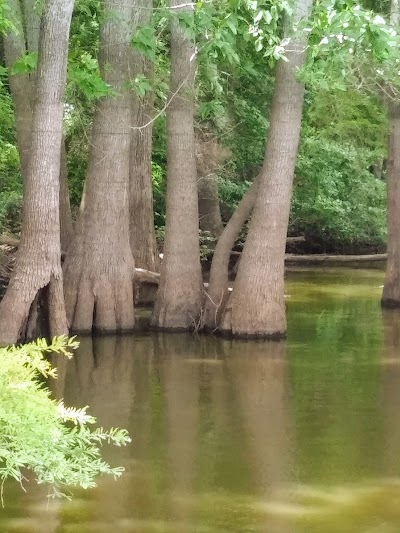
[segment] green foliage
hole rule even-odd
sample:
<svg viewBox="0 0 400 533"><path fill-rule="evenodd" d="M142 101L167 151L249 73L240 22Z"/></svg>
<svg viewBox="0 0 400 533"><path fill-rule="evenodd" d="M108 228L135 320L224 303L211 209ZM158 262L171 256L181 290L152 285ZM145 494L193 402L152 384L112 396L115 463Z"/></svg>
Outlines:
<svg viewBox="0 0 400 533"><path fill-rule="evenodd" d="M305 234L308 241L313 243L316 251L349 250L362 247L384 245L386 236L386 184L372 175L368 170L371 154L365 150L356 149L350 145L341 144L317 138L306 138L302 144L298 159L290 222L290 232Z"/></svg>
<svg viewBox="0 0 400 533"><path fill-rule="evenodd" d="M70 351L79 344L73 339L55 338L49 345L44 339L21 346L0 349L0 478L3 482L11 477L24 486L26 481L25 468L34 474L36 482L49 484L53 495L61 495L61 491L70 486L78 486L87 488L95 486L95 479L100 474L107 474L116 477L122 473L123 468L112 468L100 457L100 446L105 442L119 446L126 445L130 440L125 430L110 429L106 431L101 428L91 430L89 426L95 424L95 419L86 413L86 408L80 409L66 408L62 402L57 402L51 399L49 391L40 378L56 378L56 371L44 356L51 354L60 354L70 358Z"/></svg>
<svg viewBox="0 0 400 533"><path fill-rule="evenodd" d="M19 231L21 219L22 197L22 186L20 172L18 151L16 146L15 133L15 122L11 99L7 89L7 85L0 76L0 233L15 233Z"/></svg>
<svg viewBox="0 0 400 533"><path fill-rule="evenodd" d="M165 206L166 184L165 173L160 165L152 161L152 171L153 193L153 200L154 210L155 224L156 228L163 228L165 225Z"/></svg>
<svg viewBox="0 0 400 533"><path fill-rule="evenodd" d="M23 56L12 65L11 70L11 75L25 74L33 72L37 68L38 55L35 51L31 53L28 53Z"/></svg>

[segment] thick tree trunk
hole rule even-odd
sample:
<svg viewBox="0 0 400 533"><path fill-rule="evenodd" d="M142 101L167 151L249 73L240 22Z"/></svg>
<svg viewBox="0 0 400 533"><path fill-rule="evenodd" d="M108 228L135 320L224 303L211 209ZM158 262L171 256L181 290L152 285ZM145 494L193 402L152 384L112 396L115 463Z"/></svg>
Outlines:
<svg viewBox="0 0 400 533"><path fill-rule="evenodd" d="M228 295L228 273L231 250L245 222L249 217L253 208L257 194L258 186L258 179L256 179L247 191L227 224L218 240L214 253L211 266L209 284L206 297L203 316L203 328L207 330L215 330L217 327L222 313L223 313Z"/></svg>
<svg viewBox="0 0 400 533"><path fill-rule="evenodd" d="M68 330L64 306L62 280L59 213L59 191L60 149L62 134L62 126L69 32L74 0L48 0L45 5L42 23L38 68L38 77L31 135L32 140L30 158L25 181L22 234L16 265L8 290L0 306L0 344L9 344L17 342L26 326L31 306L36 304L42 289L48 289L40 296L46 300L50 335L66 334Z"/></svg>
<svg viewBox="0 0 400 533"><path fill-rule="evenodd" d="M284 296L284 267L285 249L294 171L300 132L304 92L304 86L297 81L297 71L304 64L306 46L302 39L292 38L286 55L287 61L280 61L277 68L274 94L270 122L270 127L263 166L259 178L259 188L233 291L227 304L220 328L226 334L247 337L278 338L286 335L286 318ZM310 14L313 0L297 0L292 18L295 23Z"/></svg>
<svg viewBox="0 0 400 533"><path fill-rule="evenodd" d="M194 99L195 47L175 20L171 25L171 101L167 109L167 194L165 242L160 284L151 321L153 327L172 330L187 330L198 326L201 310L203 290L200 260L196 170L194 132ZM190 4L181 5L180 0L171 0L171 7L181 6L173 11L191 12L194 7Z"/></svg>
<svg viewBox="0 0 400 533"><path fill-rule="evenodd" d="M132 118L130 176L130 238L132 251L137 267L159 272L160 263L155 235L153 201L152 176L151 162L152 156L152 112L153 94L147 94L141 98L135 92L132 96ZM153 64L143 55L132 48L132 78L143 75L148 79L153 79ZM151 16L153 4L152 0L135 0L135 12L134 29L149 22Z"/></svg>
<svg viewBox="0 0 400 533"><path fill-rule="evenodd" d="M388 232L387 249L388 255L385 280L381 302L383 307L392 308L400 308L400 105L394 101L389 104L389 117L390 133L387 166L387 216ZM400 14L400 8L398 0L392 0L391 11L391 22L398 30Z"/></svg>
<svg viewBox="0 0 400 533"><path fill-rule="evenodd" d="M11 69L15 62L27 53L37 53L39 44L40 22L40 8L35 0L22 0L22 8L19 0L10 0L10 4L13 14L13 21L18 33L10 33L4 37L5 59L7 67ZM9 82L15 111L17 140L20 157L22 175L24 179L28 171L28 165L31 143L32 113L36 82L36 71L28 74L9 75ZM62 248L66 249L72 234L72 219L67 181L67 175L65 143L63 138L61 148L60 187L60 206L61 238Z"/></svg>
<svg viewBox="0 0 400 533"><path fill-rule="evenodd" d="M100 332L130 331L134 326L134 304L133 287L134 263L129 240L129 165L130 145L131 97L128 87L130 71L130 44L133 0L104 0L103 7L113 13L113 17L107 17L101 28L100 63L104 80L119 94L105 97L99 102L94 118L90 158L85 187L85 202L64 265L65 295L68 320L73 330L88 333L94 328Z"/></svg>

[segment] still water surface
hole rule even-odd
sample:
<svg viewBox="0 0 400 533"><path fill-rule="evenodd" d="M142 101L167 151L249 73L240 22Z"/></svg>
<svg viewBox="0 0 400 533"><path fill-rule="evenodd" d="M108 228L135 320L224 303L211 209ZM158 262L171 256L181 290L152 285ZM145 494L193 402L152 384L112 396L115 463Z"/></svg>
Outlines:
<svg viewBox="0 0 400 533"><path fill-rule="evenodd" d="M288 341L281 343L234 342L209 337L145 334L121 338L83 339L74 359L59 366L60 379L54 384L54 393L72 405L90 405L101 425L127 427L134 441L128 448L104 450L108 461L125 466L126 472L120 480L101 479L97 490L76 492L73 501L46 502L46 490L30 487L26 495L13 486L6 487L6 508L0 512L0 532L15 533L213 533L400 533L400 313L382 313L378 304L384 275L379 271L338 270L296 272L289 274L286 286L289 326Z"/></svg>

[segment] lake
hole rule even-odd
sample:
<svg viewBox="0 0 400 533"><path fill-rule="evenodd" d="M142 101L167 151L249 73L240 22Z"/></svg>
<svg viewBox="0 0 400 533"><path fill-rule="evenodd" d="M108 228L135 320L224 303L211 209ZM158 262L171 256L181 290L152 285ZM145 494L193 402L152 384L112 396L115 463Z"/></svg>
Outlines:
<svg viewBox="0 0 400 533"><path fill-rule="evenodd" d="M51 385L55 395L70 405L89 406L101 426L128 427L133 442L127 448L104 448L104 457L114 465L125 465L126 471L119 480L100 478L97 489L75 491L72 501L46 500L46 488L28 484L26 493L12 484L5 484L5 508L0 511L0 532L15 533L223 533L398 533L400 529L400 312L382 312L379 303L384 274L376 270L329 269L288 272L286 287L289 331L287 342L248 342L193 335L139 333L135 336L83 339L73 361L59 360L59 379Z"/></svg>

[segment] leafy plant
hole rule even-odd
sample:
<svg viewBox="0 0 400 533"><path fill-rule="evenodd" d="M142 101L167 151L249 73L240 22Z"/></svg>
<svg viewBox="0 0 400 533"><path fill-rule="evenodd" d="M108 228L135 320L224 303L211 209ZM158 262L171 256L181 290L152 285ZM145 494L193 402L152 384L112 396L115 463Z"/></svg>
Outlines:
<svg viewBox="0 0 400 533"><path fill-rule="evenodd" d="M107 431L102 428L90 429L96 419L86 413L86 407L82 409L66 408L63 403L51 399L49 391L41 378L57 378L56 370L44 356L55 353L70 357L70 351L79 345L73 338L58 337L49 344L43 339L21 346L16 346L0 349L0 477L3 486L5 480L12 477L24 487L26 480L25 469L33 473L36 482L49 484L52 495L63 495L62 491L71 485L86 488L95 486L96 477L101 473L118 477L122 474L123 468L113 468L100 457L100 446L106 442L119 446L126 445L130 440L126 431L113 428Z"/></svg>

